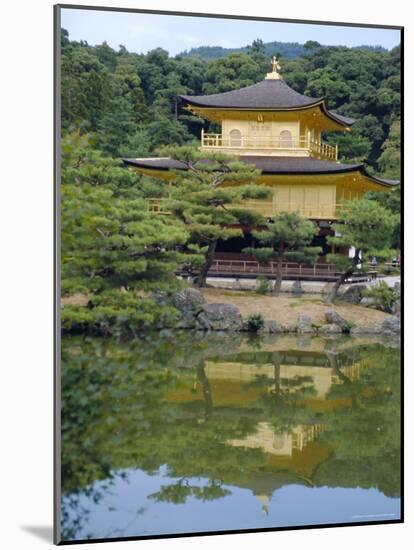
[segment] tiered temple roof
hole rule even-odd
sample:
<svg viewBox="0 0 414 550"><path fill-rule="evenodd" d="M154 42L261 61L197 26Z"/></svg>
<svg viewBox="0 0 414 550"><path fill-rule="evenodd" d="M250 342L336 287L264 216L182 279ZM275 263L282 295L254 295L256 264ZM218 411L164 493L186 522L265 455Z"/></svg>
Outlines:
<svg viewBox="0 0 414 550"><path fill-rule="evenodd" d="M321 136L324 131L348 131L355 120L327 109L323 98L308 97L293 90L282 78L278 71L280 67L275 57L272 61L273 70L261 82L235 90L203 96L178 95L185 108L202 118L227 126L222 134L205 134L202 129L200 150L224 152L238 157L242 161L253 165L260 170L262 175L275 182L279 175L321 176L326 184L328 177L333 183L336 176L348 174L352 181L361 186L361 191L386 189L398 185L398 181L380 178L369 174L363 164L345 164L337 162L338 148L322 142ZM187 169L184 164L176 160L162 157L158 158L146 158L124 159L124 163L130 168L157 177L169 179L173 176L168 171ZM257 126L266 122L270 134L258 132ZM290 130L282 132L283 125ZM281 137L283 133L288 134L289 138ZM299 135L293 136L291 131L296 131ZM233 132L237 132L237 136L230 137Z"/></svg>
<svg viewBox="0 0 414 550"><path fill-rule="evenodd" d="M321 110L323 114L337 123L345 127L351 126L355 121L351 118L340 115L327 109L323 99L310 97L300 94L287 85L285 81L280 79L265 79L262 81L250 86L222 93L200 96L179 95L178 97L191 108L209 108L230 110L271 111L299 110L318 106Z"/></svg>

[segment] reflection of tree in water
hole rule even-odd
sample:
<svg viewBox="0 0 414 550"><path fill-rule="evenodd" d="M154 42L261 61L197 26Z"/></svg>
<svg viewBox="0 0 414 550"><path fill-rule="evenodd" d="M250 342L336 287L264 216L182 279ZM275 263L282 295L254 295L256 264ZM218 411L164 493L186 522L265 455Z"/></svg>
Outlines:
<svg viewBox="0 0 414 550"><path fill-rule="evenodd" d="M331 387L329 397L349 398L353 405L322 413L314 413L307 404L307 399L315 394L312 376L281 376L281 355L274 351L263 355L258 344L246 361L255 364L273 364L273 376L258 376L253 382L245 384L246 391L253 388L260 390L252 401L229 405L215 402L214 386L206 373L205 360L210 357L239 360L240 340L190 338L186 335L164 338L152 336L145 342L137 341L121 343L100 339L67 338L63 343L62 410L62 527L65 539L73 539L87 528L88 516L84 496L99 504L118 472L131 468L139 468L150 474L157 472L162 465L167 465L168 476L175 480L149 497L156 502L184 502L190 497L206 500L221 498L228 494L227 484L251 488L266 464L266 454L259 448L246 448L228 445L229 440L240 440L256 432L258 423L266 421L280 438L300 424L323 423L329 425L321 439L335 448L334 459L326 461L317 471L313 483L327 485L354 486L358 476L370 486L378 486L389 494L398 494L399 486L395 474L399 440L391 428L396 421L398 374L394 350L372 347L366 349L360 379L351 380L342 366L341 357L325 355L326 362L337 375L338 383ZM376 433L369 433L370 451L365 450L364 426L384 425L388 414L394 415L383 430L391 454L383 455L377 468L374 454L385 450ZM185 391L191 378L199 384L200 392L186 401L176 402L164 398L171 391ZM269 478L265 480L268 487L277 487L284 483ZM369 456L370 477L366 474L364 460ZM362 436L356 441L353 434L359 430ZM199 484L194 483L193 478L204 478ZM388 471L389 479L387 488L384 480ZM346 464L352 468L352 474L346 468Z"/></svg>
<svg viewBox="0 0 414 550"><path fill-rule="evenodd" d="M215 480L210 480L206 486L191 485L187 479L183 478L173 484L161 486L161 490L148 496L157 502L171 502L177 504L185 503L188 497L192 496L203 501L210 501L232 494L228 489L222 487L221 481Z"/></svg>
<svg viewBox="0 0 414 550"><path fill-rule="evenodd" d="M114 484L116 478L126 479L127 474L123 472L119 473L115 473L109 472L110 477L98 486L93 484L81 490L76 491L62 497L61 502L61 536L62 540L70 540L76 538L76 534L84 529L88 523L91 511L83 502L88 501L95 504L99 504ZM86 534L84 537L88 539L93 538L93 534Z"/></svg>
<svg viewBox="0 0 414 550"><path fill-rule="evenodd" d="M61 465L62 491L61 521L63 538L74 538L88 521L88 510L80 504L86 499L98 504L113 482L114 472L113 461L115 449L129 438L136 439L151 428L153 406L161 399L162 392L171 384L172 377L167 369L153 368L151 354L147 357L148 367L140 368L139 357L145 362L145 354L136 353L142 343L132 342L126 347L104 339L80 338L67 338L62 341L62 403L61 426L62 442ZM160 353L171 354L173 344L168 342L160 349ZM97 488L94 484L97 480L107 480ZM108 438L111 444L107 448Z"/></svg>
<svg viewBox="0 0 414 550"><path fill-rule="evenodd" d="M208 420L213 412L213 404L210 384L208 379L205 373L205 361L201 361L196 365L197 378L201 385L202 386L203 396L205 404L205 419Z"/></svg>
<svg viewBox="0 0 414 550"><path fill-rule="evenodd" d="M342 397L349 398L350 406L337 408L326 414L327 427L321 438L335 448L335 455L333 459L319 468L316 478L317 483L333 486L368 487L376 487L387 496L400 496L400 368L399 355L394 349L365 347L361 352L359 358L360 370L358 378L350 379L336 363L338 355L330 354L331 365L341 382L332 386L328 396L333 398Z"/></svg>
<svg viewBox="0 0 414 550"><path fill-rule="evenodd" d="M88 520L88 511L85 507L85 497L95 503L99 503L119 468L139 467L149 473L155 473L164 462L179 476L186 476L192 468L196 475L207 475L213 481L205 487L191 488L193 496L206 500L223 496L225 492L216 479L221 471L213 465L219 463L224 470L231 468L243 453L234 449L234 457L221 461L225 446L219 441L221 437L234 437L253 429L254 421L237 415L214 419L204 424L200 422L209 418L212 410L211 397L201 358L207 353L205 342L193 342L191 347L185 339L182 346L177 339L157 339L156 345L133 342L123 345L101 339L68 338L63 342L62 359L62 504L61 511L63 536L67 539L76 538L76 533L83 530ZM179 386L183 366L191 361L197 365L194 369L204 388L205 403L203 415L198 408L193 410L165 401L163 397L167 390ZM257 453L251 453L254 458L248 466L257 466ZM93 483L98 480L108 480L97 489Z"/></svg>

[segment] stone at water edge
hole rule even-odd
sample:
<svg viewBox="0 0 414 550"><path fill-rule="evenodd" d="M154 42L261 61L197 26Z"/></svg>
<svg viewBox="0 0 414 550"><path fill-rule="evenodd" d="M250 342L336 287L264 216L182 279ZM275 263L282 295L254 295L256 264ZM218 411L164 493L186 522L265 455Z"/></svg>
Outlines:
<svg viewBox="0 0 414 550"><path fill-rule="evenodd" d="M352 285L344 292L340 295L340 299L347 302L355 304L359 304L361 300L363 297L363 291L367 289L367 285Z"/></svg>
<svg viewBox="0 0 414 550"><path fill-rule="evenodd" d="M264 320L263 326L261 328L258 332L260 333L258 334L272 334L281 333L285 332L283 327L273 320Z"/></svg>
<svg viewBox="0 0 414 550"><path fill-rule="evenodd" d="M359 325L355 326L350 329L350 333L351 335L358 334L379 334L383 333L381 325L377 324L373 324L375 325Z"/></svg>
<svg viewBox="0 0 414 550"><path fill-rule="evenodd" d="M202 292L194 288L186 288L179 291L172 295L171 300L171 304L175 307L181 311L194 310L201 310L201 308L206 302Z"/></svg>
<svg viewBox="0 0 414 550"><path fill-rule="evenodd" d="M332 324L337 325L341 328L341 331L345 332L349 332L350 327L348 322L342 317L333 309L327 309L325 312L325 318L328 324Z"/></svg>
<svg viewBox="0 0 414 550"><path fill-rule="evenodd" d="M243 319L237 307L231 304L220 303L204 304L196 319L196 327L198 330L215 331L239 331L243 330Z"/></svg>
<svg viewBox="0 0 414 550"><path fill-rule="evenodd" d="M195 328L197 315L201 310L206 301L201 291L191 287L189 288L184 288L169 296L165 293L158 293L155 298L156 299L174 307L179 311L180 315L176 322L175 327L178 329L190 329Z"/></svg>
<svg viewBox="0 0 414 550"><path fill-rule="evenodd" d="M297 327L297 331L299 334L308 333L314 333L315 331L314 327L312 326L312 322L311 318L307 315L301 313L298 317Z"/></svg>
<svg viewBox="0 0 414 550"><path fill-rule="evenodd" d="M397 316L390 316L385 319L382 324L382 331L384 332L396 334L400 333L401 327L400 322L400 318Z"/></svg>
<svg viewBox="0 0 414 550"><path fill-rule="evenodd" d="M341 325L330 323L328 324L322 325L322 326L318 328L318 334L338 334L342 333Z"/></svg>
<svg viewBox="0 0 414 550"><path fill-rule="evenodd" d="M173 306L181 311L191 309L196 310L201 308L201 307L206 301L201 291L191 287L188 287L171 294L165 291L157 291L150 294L150 297L160 304L167 304Z"/></svg>

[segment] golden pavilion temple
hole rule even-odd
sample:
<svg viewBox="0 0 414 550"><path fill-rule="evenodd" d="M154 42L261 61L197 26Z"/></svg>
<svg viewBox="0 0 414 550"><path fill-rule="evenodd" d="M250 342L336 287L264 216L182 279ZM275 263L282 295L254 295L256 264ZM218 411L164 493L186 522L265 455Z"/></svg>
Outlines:
<svg viewBox="0 0 414 550"><path fill-rule="evenodd" d="M202 128L199 151L226 153L254 166L261 171L255 183L270 187L272 191L270 198L258 200L245 200L245 206L258 212L268 219L282 211L297 212L316 223L320 233L315 237L313 245L322 247L323 256L332 251L325 238L333 233L331 225L337 218L342 201L361 198L367 191L389 191L400 183L370 175L363 164L347 164L338 162L338 147L325 143L321 137L327 132L349 132L355 121L328 109L324 99L305 96L295 91L283 80L277 60L273 58L271 72L259 83L227 92L200 96L179 95L183 108L194 115L221 126L221 133L206 133ZM176 160L165 157L124 159L124 163L132 170L161 179L168 180L174 177L170 170L185 169L185 165ZM218 244L215 257L225 259L242 259L241 249L249 245L249 235L242 238L230 239ZM150 209L155 213L165 213L160 200L150 201Z"/></svg>

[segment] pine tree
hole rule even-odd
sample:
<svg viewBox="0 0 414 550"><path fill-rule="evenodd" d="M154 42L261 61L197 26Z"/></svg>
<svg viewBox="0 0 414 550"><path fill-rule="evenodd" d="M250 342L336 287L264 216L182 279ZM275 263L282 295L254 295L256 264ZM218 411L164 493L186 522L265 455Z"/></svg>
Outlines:
<svg viewBox="0 0 414 550"><path fill-rule="evenodd" d="M180 161L186 170L175 170L175 179L170 183L168 208L172 213L184 226L189 234L189 250L196 253L202 253L204 260L195 267L199 268L198 286L205 286L208 271L212 264L218 240L225 240L243 234L243 230L247 230L263 222L262 216L248 209L248 203L242 204L246 200L268 197L270 190L262 186L255 185L254 181L260 172L252 166L244 163L226 154L201 153L189 147L171 148L166 150L170 157Z"/></svg>
<svg viewBox="0 0 414 550"><path fill-rule="evenodd" d="M174 272L183 264L184 257L179 249L187 242L188 234L185 228L171 217L153 216L148 210L148 205L137 186L137 177L123 168L120 162L106 157L91 147L87 136L72 134L63 141L63 155L61 201L62 206L61 247L62 294L84 293L89 299L88 306L64 306L62 316L62 327L73 330L94 330L111 333L115 330L134 334L144 326L150 327L162 317L170 318L174 312L170 309L157 306L147 295L152 290L171 290L180 286Z"/></svg>
<svg viewBox="0 0 414 550"><path fill-rule="evenodd" d="M363 270L370 257L374 256L379 260L384 260L393 256L395 252L390 249L392 242L395 225L399 222L399 217L386 208L380 205L377 201L364 198L343 203L340 212L340 218L332 226L336 236L328 237L328 243L340 247L355 247L355 253L352 258L339 252L327 256L328 261L334 263L343 272L335 283L328 298L328 302L334 302L341 285L358 269Z"/></svg>
<svg viewBox="0 0 414 550"><path fill-rule="evenodd" d="M303 263L314 263L318 255L321 251L320 247L315 247L311 246L313 238L318 232L316 225L311 221L304 218L295 212L281 212L274 217L272 221L267 223L265 230L257 231L252 233L260 242L264 246L256 248L245 248L243 252L254 255L258 262L266 264L270 261L276 262L277 268L275 285L274 286L274 293L277 297L280 291L282 282L282 263L287 260L291 260Z"/></svg>

